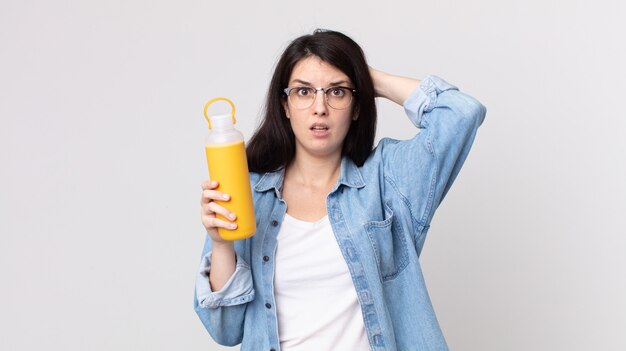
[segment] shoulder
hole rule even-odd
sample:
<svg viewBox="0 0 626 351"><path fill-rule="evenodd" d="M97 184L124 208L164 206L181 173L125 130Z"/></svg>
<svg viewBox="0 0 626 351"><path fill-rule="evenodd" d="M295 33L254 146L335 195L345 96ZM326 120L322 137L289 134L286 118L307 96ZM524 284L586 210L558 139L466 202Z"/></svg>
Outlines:
<svg viewBox="0 0 626 351"><path fill-rule="evenodd" d="M385 137L380 140L376 146L372 151L367 159L362 167L379 167L392 151L396 148L398 144L402 143L401 140Z"/></svg>

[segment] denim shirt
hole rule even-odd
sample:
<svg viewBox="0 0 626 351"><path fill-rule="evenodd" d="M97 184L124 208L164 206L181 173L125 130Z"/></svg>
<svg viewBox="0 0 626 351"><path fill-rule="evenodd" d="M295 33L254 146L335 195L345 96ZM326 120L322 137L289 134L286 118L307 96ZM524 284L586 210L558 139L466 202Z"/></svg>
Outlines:
<svg viewBox="0 0 626 351"><path fill-rule="evenodd" d="M405 111L413 124L422 130L409 140L401 141L386 138L382 139L362 166L358 167L347 157L343 157L338 181L326 199L327 213L339 247L348 267L362 312L368 341L372 350L448 350L430 301L421 270L419 258L434 212L450 188L468 154L478 128L486 113L485 106L436 76L427 76L404 102ZM207 236L197 277L194 303L197 314L213 339L220 344L232 346L241 343L241 351L280 350L273 286L274 274L274 259L277 246L277 236L286 211L286 204L281 195L284 170L262 174L251 173L257 228L256 234L248 239L234 242L237 259L235 272L220 291L212 291L209 282L211 239Z"/></svg>

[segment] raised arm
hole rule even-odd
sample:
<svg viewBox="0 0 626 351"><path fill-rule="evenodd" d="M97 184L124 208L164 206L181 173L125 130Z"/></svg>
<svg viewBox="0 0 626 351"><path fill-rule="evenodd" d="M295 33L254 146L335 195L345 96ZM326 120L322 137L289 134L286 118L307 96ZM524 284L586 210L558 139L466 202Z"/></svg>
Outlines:
<svg viewBox="0 0 626 351"><path fill-rule="evenodd" d="M424 238L421 234L423 228L428 227L436 209L450 188L461 168L469 152L478 128L485 117L486 109L480 102L468 95L459 91L456 87L435 76L427 76L420 80L395 76L372 69L371 73L377 94L382 97L403 105L408 117L414 125L423 130L409 140L401 141L385 138L379 143L376 152L382 159L383 172L388 184L388 200L399 199L409 206L415 228L417 249L420 253Z"/></svg>
<svg viewBox="0 0 626 351"><path fill-rule="evenodd" d="M421 81L416 79L392 75L375 69L371 67L369 69L374 85L376 96L386 98L402 106L404 102L415 89L420 85Z"/></svg>

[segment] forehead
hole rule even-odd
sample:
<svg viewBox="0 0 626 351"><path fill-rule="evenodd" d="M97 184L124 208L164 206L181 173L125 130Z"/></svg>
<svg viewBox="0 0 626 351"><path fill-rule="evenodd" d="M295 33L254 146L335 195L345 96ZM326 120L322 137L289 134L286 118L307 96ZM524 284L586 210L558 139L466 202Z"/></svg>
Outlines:
<svg viewBox="0 0 626 351"><path fill-rule="evenodd" d="M324 86L331 82L343 81L350 82L350 80L348 76L336 67L322 60L316 56L311 56L306 58L305 58L296 63L289 79L290 83L296 80L308 82L320 86Z"/></svg>

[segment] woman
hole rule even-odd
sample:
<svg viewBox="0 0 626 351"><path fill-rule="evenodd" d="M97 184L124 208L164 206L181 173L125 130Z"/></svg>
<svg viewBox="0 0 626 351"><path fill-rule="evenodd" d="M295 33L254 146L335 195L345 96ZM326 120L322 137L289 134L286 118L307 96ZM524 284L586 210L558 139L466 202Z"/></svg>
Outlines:
<svg viewBox="0 0 626 351"><path fill-rule="evenodd" d="M439 78L429 75L421 81L387 74L367 66L362 50L353 40L338 32L318 30L293 41L281 56L271 81L264 120L247 147L257 222L257 233L249 239L233 242L222 240L216 228L236 228L236 223L215 218L216 213L234 220L237 216L213 201L224 199L216 181L208 181L202 184L202 221L208 233L196 286L195 309L205 327L218 343L226 345L242 344L241 350L442 350L447 348L428 296L418 260L433 214L461 168L486 111L480 103ZM375 97L386 98L403 106L410 120L422 131L408 141L384 139L372 151L376 122Z"/></svg>

